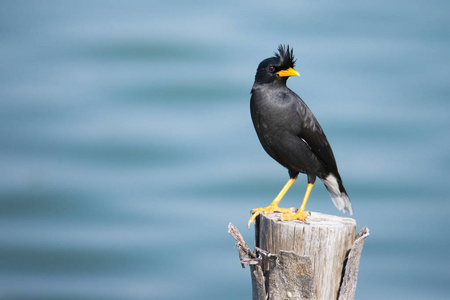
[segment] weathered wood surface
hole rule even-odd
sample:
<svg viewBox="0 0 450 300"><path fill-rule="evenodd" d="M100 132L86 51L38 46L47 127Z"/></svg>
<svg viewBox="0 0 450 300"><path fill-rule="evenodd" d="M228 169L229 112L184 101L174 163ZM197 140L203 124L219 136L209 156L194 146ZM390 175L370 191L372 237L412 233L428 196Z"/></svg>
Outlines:
<svg viewBox="0 0 450 300"><path fill-rule="evenodd" d="M278 214L262 215L257 218L255 225L255 253L250 250L237 229L230 223L229 232L235 239L240 255L241 263L250 264L252 280L253 300L297 299L318 300L327 299L350 300L354 298L360 256L364 242L368 235L368 228L363 228L355 240L356 221L352 219L321 214L312 212L306 222L292 221L280 222Z"/></svg>
<svg viewBox="0 0 450 300"><path fill-rule="evenodd" d="M309 256L300 255L294 252L281 250L278 255L269 254L269 269L270 271L268 283L268 293L269 299L315 299L314 290L314 275L312 266L312 262Z"/></svg>
<svg viewBox="0 0 450 300"><path fill-rule="evenodd" d="M359 264L362 250L366 239L369 235L369 231L367 227L363 227L357 235L354 243L348 255L345 265L344 275L340 287L339 300L353 300L356 289L357 278L358 276Z"/></svg>
<svg viewBox="0 0 450 300"><path fill-rule="evenodd" d="M339 217L312 212L305 222L295 221L279 222L279 214L262 215L259 219L259 241L256 241L256 246L270 253L277 254L282 250L288 251L292 251L300 255L305 255L310 257L312 264L313 270L321 270L318 272L314 272L315 292L317 300L323 300L336 299L338 294L339 286L341 280L343 265L347 252L353 244L355 238L356 222L354 219Z"/></svg>

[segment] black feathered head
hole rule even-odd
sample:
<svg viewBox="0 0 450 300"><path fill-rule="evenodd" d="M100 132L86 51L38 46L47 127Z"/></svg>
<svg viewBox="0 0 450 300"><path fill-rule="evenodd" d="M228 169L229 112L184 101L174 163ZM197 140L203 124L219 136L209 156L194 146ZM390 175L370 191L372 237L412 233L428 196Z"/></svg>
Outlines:
<svg viewBox="0 0 450 300"><path fill-rule="evenodd" d="M280 44L278 48L278 53L275 52L275 58L279 59L279 64L282 70L286 70L290 68L294 68L296 60L294 58L293 50L292 48L291 50L289 45L285 46Z"/></svg>
<svg viewBox="0 0 450 300"><path fill-rule="evenodd" d="M285 84L289 76L299 76L298 72L294 70L294 66L296 61L294 58L293 51L289 46L280 45L278 48L278 53L275 53L275 56L268 58L264 60L259 64L255 78L255 83L268 83L276 81L280 82Z"/></svg>

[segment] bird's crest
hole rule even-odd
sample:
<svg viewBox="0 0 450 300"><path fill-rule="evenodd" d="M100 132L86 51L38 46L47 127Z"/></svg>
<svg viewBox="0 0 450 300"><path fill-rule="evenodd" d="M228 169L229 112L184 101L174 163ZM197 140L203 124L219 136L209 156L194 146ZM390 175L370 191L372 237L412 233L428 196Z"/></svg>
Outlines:
<svg viewBox="0 0 450 300"><path fill-rule="evenodd" d="M283 70L290 68L294 68L296 60L294 58L293 50L292 48L290 49L289 45L282 45L280 44L278 48L278 53L275 52L275 56L280 62L280 66L281 66Z"/></svg>

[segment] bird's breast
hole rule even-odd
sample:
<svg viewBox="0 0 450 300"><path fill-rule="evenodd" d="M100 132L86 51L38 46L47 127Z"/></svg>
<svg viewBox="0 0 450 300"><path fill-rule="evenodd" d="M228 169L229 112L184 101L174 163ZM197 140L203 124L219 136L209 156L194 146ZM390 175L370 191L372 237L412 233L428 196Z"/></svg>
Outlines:
<svg viewBox="0 0 450 300"><path fill-rule="evenodd" d="M268 135L274 135L278 136L283 133L291 133L295 135L300 128L301 120L296 111L295 103L285 93L279 92L277 93L266 93L262 95L254 94L252 98L251 112L256 131L262 131L261 133Z"/></svg>
<svg viewBox="0 0 450 300"><path fill-rule="evenodd" d="M285 93L281 91L266 91L261 93L254 92L251 99L251 112L253 123L259 139L265 150L273 157L275 152L279 152L279 148L289 148L285 144L297 139L297 135L301 127L301 121L296 111L295 102Z"/></svg>

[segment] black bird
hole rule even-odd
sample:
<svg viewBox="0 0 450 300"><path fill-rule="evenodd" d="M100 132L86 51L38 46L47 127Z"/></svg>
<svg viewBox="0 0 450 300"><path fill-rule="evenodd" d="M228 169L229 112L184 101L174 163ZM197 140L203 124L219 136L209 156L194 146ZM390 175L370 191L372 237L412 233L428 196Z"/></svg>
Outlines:
<svg viewBox="0 0 450 300"><path fill-rule="evenodd" d="M307 200L317 177L321 179L328 191L335 206L340 210L353 213L352 206L341 179L331 147L319 123L311 111L299 96L285 85L289 76L300 76L294 68L295 62L292 49L281 45L274 57L267 58L260 63L257 70L254 84L251 91L251 99L250 104L252 120L259 139L266 152L279 163L288 169L290 178L278 195L268 207L252 209L253 214L249 221L249 226L260 213L282 212L281 220L299 220L304 221L308 215L305 210ZM279 208L278 204L297 177L299 173L307 174L308 186L301 206L295 214L292 209Z"/></svg>

